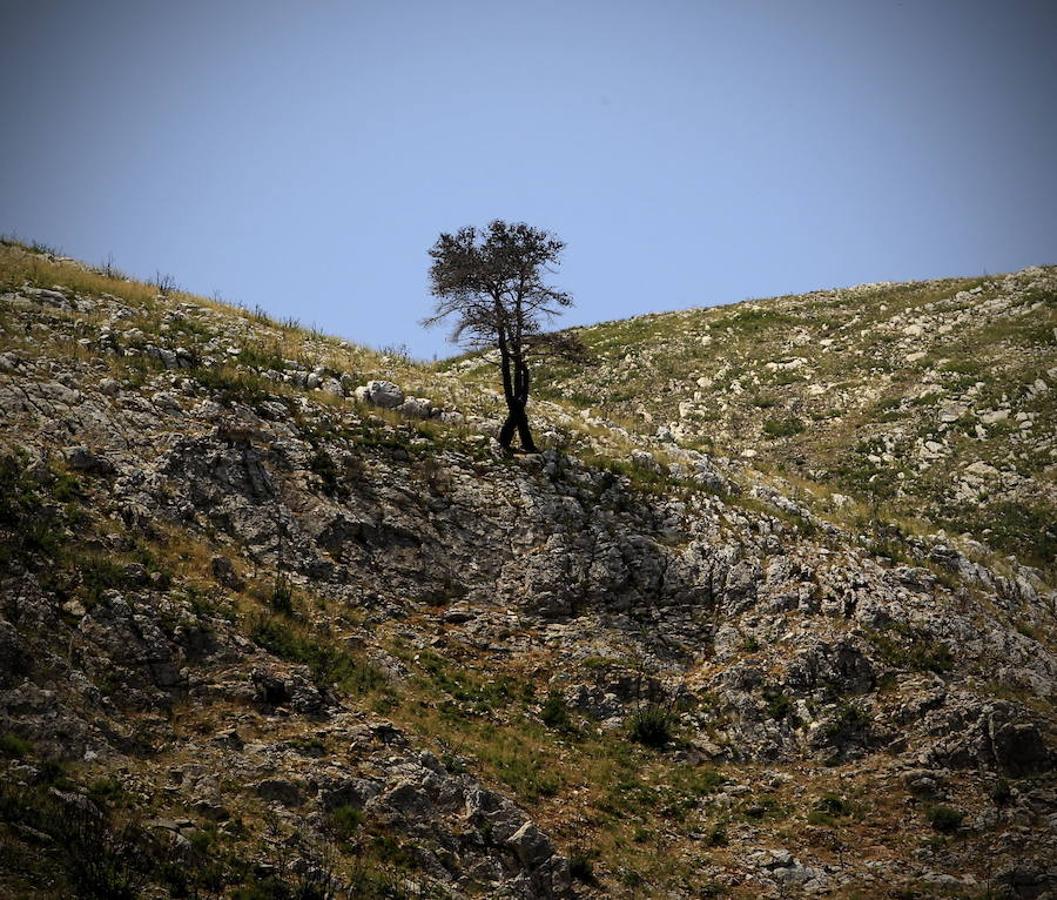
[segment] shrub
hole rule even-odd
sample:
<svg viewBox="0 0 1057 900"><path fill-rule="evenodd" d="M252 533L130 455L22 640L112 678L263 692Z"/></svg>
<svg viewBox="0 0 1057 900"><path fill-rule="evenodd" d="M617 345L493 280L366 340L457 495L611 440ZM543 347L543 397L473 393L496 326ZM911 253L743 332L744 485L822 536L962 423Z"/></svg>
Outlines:
<svg viewBox="0 0 1057 900"><path fill-rule="evenodd" d="M194 371L194 377L204 389L216 394L222 405L229 406L235 403L243 403L252 407L269 398L271 383L250 371L241 371L224 365L211 368L198 367Z"/></svg>
<svg viewBox="0 0 1057 900"><path fill-rule="evenodd" d="M282 615L288 616L292 615L294 611L293 598L294 594L291 582L283 573L277 573L269 601L273 611Z"/></svg>
<svg viewBox="0 0 1057 900"><path fill-rule="evenodd" d="M729 841L727 830L726 823L721 822L715 824L708 833L708 842L711 847L726 847Z"/></svg>
<svg viewBox="0 0 1057 900"><path fill-rule="evenodd" d="M349 840L358 832L363 820L362 810L350 804L343 804L330 811L327 821L328 829L340 840Z"/></svg>
<svg viewBox="0 0 1057 900"><path fill-rule="evenodd" d="M57 787L61 789L69 785L66 768L63 763L59 760L53 758L44 760L40 765L37 774L36 779L39 784Z"/></svg>
<svg viewBox="0 0 1057 900"><path fill-rule="evenodd" d="M876 648L884 661L891 665L916 671L929 671L940 674L950 671L954 666L954 657L947 646L931 637L928 633L897 623L893 623L885 630L866 630L866 636ZM908 646L904 646L900 639L908 641Z"/></svg>
<svg viewBox="0 0 1057 900"><path fill-rule="evenodd" d="M990 533L986 535L987 544L1002 552L1016 554L1020 560L1054 573L1054 561L1057 557L1057 508L1050 502L999 501L985 505L977 504L960 516L951 517L948 522L938 522L963 531L983 532L987 528Z"/></svg>
<svg viewBox="0 0 1057 900"><path fill-rule="evenodd" d="M160 270L156 270L155 277L147 282L157 288L158 292L164 296L169 296L178 290L178 286L173 276L167 273L163 274Z"/></svg>
<svg viewBox="0 0 1057 900"><path fill-rule="evenodd" d="M569 869L571 877L586 884L594 884L596 880L594 872L593 858L596 854L590 850L578 847L573 849L569 856Z"/></svg>
<svg viewBox="0 0 1057 900"><path fill-rule="evenodd" d="M549 693L540 715L541 719L548 727L560 730L567 730L571 728L572 724L565 701L559 692L553 690Z"/></svg>
<svg viewBox="0 0 1057 900"><path fill-rule="evenodd" d="M800 433L805 430L805 426L802 420L795 416L790 416L782 418L770 418L765 421L763 425L763 430L766 435L773 437L779 437L792 436Z"/></svg>
<svg viewBox="0 0 1057 900"><path fill-rule="evenodd" d="M124 789L119 781L112 777L100 777L91 782L88 786L88 795L96 805L102 807L119 803L125 794Z"/></svg>
<svg viewBox="0 0 1057 900"><path fill-rule="evenodd" d="M309 469L319 477L322 483L322 489L324 494L329 497L343 497L347 495L347 491L342 490L339 470L333 458L325 448L317 447L309 461Z"/></svg>
<svg viewBox="0 0 1057 900"><path fill-rule="evenodd" d="M1012 799L1012 789L1008 780L1004 778L1000 778L991 792L992 801L999 806L1006 806Z"/></svg>
<svg viewBox="0 0 1057 900"><path fill-rule="evenodd" d="M769 717L774 720L779 721L785 719L792 710L793 704L789 697L779 687L769 687L764 690L763 694L764 698L767 702L767 712Z"/></svg>
<svg viewBox="0 0 1057 900"><path fill-rule="evenodd" d="M90 607L100 602L105 591L125 587L128 581L125 566L116 562L110 557L100 553L86 552L76 555L76 567L80 574L81 587L85 599Z"/></svg>
<svg viewBox="0 0 1057 900"><path fill-rule="evenodd" d="M55 473L30 472L25 455L0 455L0 564L22 553L40 553L52 557L63 543L63 522L59 512L49 500L70 501L77 496L77 483L71 477Z"/></svg>
<svg viewBox="0 0 1057 900"><path fill-rule="evenodd" d="M270 346L254 345L244 346L239 353L238 360L241 364L260 370L284 371L288 366L282 354L280 345L276 343Z"/></svg>
<svg viewBox="0 0 1057 900"><path fill-rule="evenodd" d="M807 815L807 821L814 825L834 825L837 818L849 815L851 811L850 805L842 798L836 794L828 793L818 799L813 808Z"/></svg>
<svg viewBox="0 0 1057 900"><path fill-rule="evenodd" d="M932 827L936 830L943 833L954 833L960 828L964 819L964 813L956 808L942 804L929 806L927 813L927 817Z"/></svg>
<svg viewBox="0 0 1057 900"><path fill-rule="evenodd" d="M869 713L862 707L850 703L841 706L837 711L834 717L825 727L825 734L831 741L837 741L849 738L864 731L869 727L871 720Z"/></svg>
<svg viewBox="0 0 1057 900"><path fill-rule="evenodd" d="M32 746L30 742L10 732L0 735L0 755L15 758L22 758L29 754L32 750Z"/></svg>
<svg viewBox="0 0 1057 900"><path fill-rule="evenodd" d="M92 804L80 805L63 802L59 796L44 789L22 789L1 785L0 790L0 820L26 826L50 839L62 862L65 877L72 896L120 899L137 897L145 880L144 871L152 864L144 832L133 821L118 825L111 821L106 813Z"/></svg>
<svg viewBox="0 0 1057 900"><path fill-rule="evenodd" d="M649 747L657 749L663 749L671 739L672 716L670 710L658 704L651 704L636 711L631 717L629 723L629 734L632 740Z"/></svg>
<svg viewBox="0 0 1057 900"><path fill-rule="evenodd" d="M764 795L744 808L744 815L747 820L755 822L772 821L778 821L787 817L791 811L772 796Z"/></svg>

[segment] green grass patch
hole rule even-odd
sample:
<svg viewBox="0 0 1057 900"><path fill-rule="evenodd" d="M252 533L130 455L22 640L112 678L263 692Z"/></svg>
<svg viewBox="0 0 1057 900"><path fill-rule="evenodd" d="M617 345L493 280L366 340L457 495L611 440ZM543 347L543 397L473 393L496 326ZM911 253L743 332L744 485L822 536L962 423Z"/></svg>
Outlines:
<svg viewBox="0 0 1057 900"><path fill-rule="evenodd" d="M766 419L763 425L763 429L764 433L771 437L784 437L793 436L802 433L806 427L803 420L795 416Z"/></svg>
<svg viewBox="0 0 1057 900"><path fill-rule="evenodd" d="M0 755L15 759L20 759L29 755L32 751L32 744L27 740L11 732L6 732L0 735Z"/></svg>
<svg viewBox="0 0 1057 900"><path fill-rule="evenodd" d="M945 644L914 628L900 623L892 623L883 629L872 628L863 630L866 637L884 662L897 668L923 672L933 672L939 674L950 672L954 666L954 656Z"/></svg>
<svg viewBox="0 0 1057 900"><path fill-rule="evenodd" d="M192 373L196 381L207 391L215 395L222 404L229 406L236 403L254 406L271 397L273 387L271 382L252 372L225 365L208 368L202 367L194 369Z"/></svg>
<svg viewBox="0 0 1057 900"><path fill-rule="evenodd" d="M260 617L252 627L251 638L257 644L280 658L305 665L309 668L317 685L325 687L333 686L347 693L363 695L382 687L386 681L384 675L364 657L341 647L327 636L318 634L310 627L287 616L273 615Z"/></svg>

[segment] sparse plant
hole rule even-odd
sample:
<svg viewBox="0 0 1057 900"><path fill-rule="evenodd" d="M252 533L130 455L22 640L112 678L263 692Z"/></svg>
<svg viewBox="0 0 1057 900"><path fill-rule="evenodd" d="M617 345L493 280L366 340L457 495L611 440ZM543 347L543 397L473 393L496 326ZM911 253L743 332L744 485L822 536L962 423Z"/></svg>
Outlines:
<svg viewBox="0 0 1057 900"><path fill-rule="evenodd" d="M541 711L540 717L546 726L559 730L568 730L573 726L566 703L560 692L551 689Z"/></svg>
<svg viewBox="0 0 1057 900"><path fill-rule="evenodd" d="M360 829L363 821L363 813L361 809L350 804L342 804L329 811L327 818L327 826L338 840L347 841L356 836Z"/></svg>
<svg viewBox="0 0 1057 900"><path fill-rule="evenodd" d="M792 700L788 696L780 687L772 686L765 689L763 693L764 698L767 703L767 712L769 717L777 722L785 719L789 715L793 708Z"/></svg>
<svg viewBox="0 0 1057 900"><path fill-rule="evenodd" d="M312 629L289 617L275 615L259 619L252 628L251 637L260 646L281 658L307 665L318 685L325 687L335 686L351 694L365 694L383 685L385 680L381 672L362 656L339 647L331 638L313 633Z"/></svg>
<svg viewBox="0 0 1057 900"><path fill-rule="evenodd" d="M805 426L802 420L794 415L780 418L770 418L766 420L763 425L763 430L769 437L782 437L793 436L799 434L805 430Z"/></svg>
<svg viewBox="0 0 1057 900"><path fill-rule="evenodd" d="M288 576L282 572L276 572L270 599L270 606L276 612L282 615L291 616L294 611L294 593L292 584Z"/></svg>
<svg viewBox="0 0 1057 900"><path fill-rule="evenodd" d="M569 872L572 878L586 884L596 884L596 877L594 871L594 860L597 855L595 851L582 847L576 847L569 853Z"/></svg>
<svg viewBox="0 0 1057 900"><path fill-rule="evenodd" d="M713 847L725 847L729 842L726 822L718 822L711 827L708 832L708 844Z"/></svg>
<svg viewBox="0 0 1057 900"><path fill-rule="evenodd" d="M810 824L831 826L835 824L837 820L850 814L852 810L850 804L837 794L827 793L817 799L812 809L808 812L807 820Z"/></svg>
<svg viewBox="0 0 1057 900"><path fill-rule="evenodd" d="M32 750L32 744L25 739L11 732L5 732L0 737L0 755L6 756L10 758L20 759L28 755Z"/></svg>
<svg viewBox="0 0 1057 900"><path fill-rule="evenodd" d="M998 806L1006 806L1011 802L1013 795L1011 786L1008 780L1003 777L998 780L991 792L992 801Z"/></svg>
<svg viewBox="0 0 1057 900"><path fill-rule="evenodd" d="M650 703L635 711L631 716L628 723L629 736L632 740L649 747L656 749L663 749L670 741L672 737L672 710L664 704Z"/></svg>
<svg viewBox="0 0 1057 900"><path fill-rule="evenodd" d="M965 816L963 812L953 807L943 804L938 804L929 807L926 811L926 815L932 828L942 833L949 834L956 832L960 829Z"/></svg>
<svg viewBox="0 0 1057 900"><path fill-rule="evenodd" d="M161 296L169 296L178 290L178 286L173 276L167 273L163 274L160 270L156 270L155 276L149 283L155 287Z"/></svg>

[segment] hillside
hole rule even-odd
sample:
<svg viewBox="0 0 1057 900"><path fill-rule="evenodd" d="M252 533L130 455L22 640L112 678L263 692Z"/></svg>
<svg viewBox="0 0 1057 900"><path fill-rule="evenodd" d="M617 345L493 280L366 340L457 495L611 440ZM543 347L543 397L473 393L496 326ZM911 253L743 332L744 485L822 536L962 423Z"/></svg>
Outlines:
<svg viewBox="0 0 1057 900"><path fill-rule="evenodd" d="M902 284L878 284L614 322L578 330L601 364L586 370L555 372L547 381L550 393L640 433L671 437L681 445L739 458L759 469L788 477L804 491L841 494L899 517L921 517L955 533L970 532L1025 562L1052 568L1057 547L1057 269L1033 267L1011 275Z"/></svg>
<svg viewBox="0 0 1057 900"><path fill-rule="evenodd" d="M473 357L428 367L162 285L147 285L8 241L0 250L0 886L3 896L481 897L1038 896L1057 890L1055 491L1057 354L1057 270L1037 268L1006 276L849 289L639 318L577 330L595 355L592 365L540 373L541 398L531 407L546 451L533 457L503 455L492 438L501 404L486 363Z"/></svg>

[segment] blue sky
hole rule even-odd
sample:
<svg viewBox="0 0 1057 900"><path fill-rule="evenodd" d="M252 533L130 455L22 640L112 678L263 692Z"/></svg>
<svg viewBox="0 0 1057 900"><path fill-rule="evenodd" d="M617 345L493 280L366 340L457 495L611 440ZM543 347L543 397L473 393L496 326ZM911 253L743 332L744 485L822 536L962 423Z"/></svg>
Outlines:
<svg viewBox="0 0 1057 900"><path fill-rule="evenodd" d="M424 331L417 322L429 310L426 251L439 232L500 217L552 229L569 244L557 281L578 303L564 321L581 322L863 282L1004 271L1057 258L1057 3L971 0L708 2L324 2L0 2L0 115L0 230L58 245L67 253L96 263L112 253L117 266L140 277L169 272L187 289L264 307L374 346L406 344L420 357L453 352L442 331Z"/></svg>

